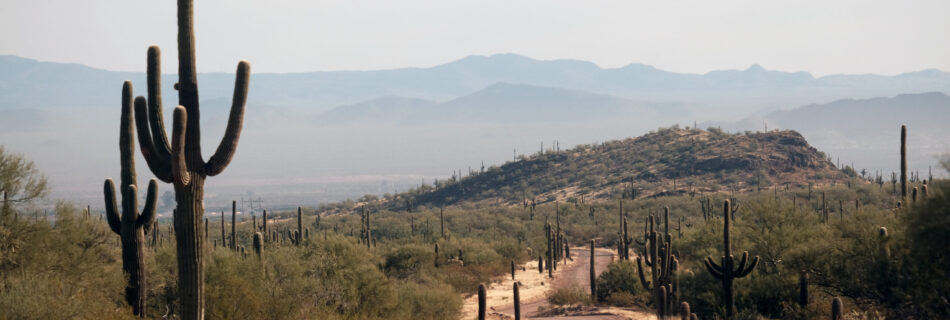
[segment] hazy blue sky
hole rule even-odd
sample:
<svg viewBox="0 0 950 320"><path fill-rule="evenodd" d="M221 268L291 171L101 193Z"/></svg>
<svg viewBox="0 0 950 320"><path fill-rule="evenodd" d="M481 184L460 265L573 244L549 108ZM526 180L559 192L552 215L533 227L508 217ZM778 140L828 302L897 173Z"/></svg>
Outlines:
<svg viewBox="0 0 950 320"><path fill-rule="evenodd" d="M844 73L869 73L892 74L929 68L950 69L950 1L631 1L567 0L390 1L331 0L303 1L198 0L195 5L199 71L232 71L239 59L251 60L255 72L283 72L354 69L358 70L437 65L473 54L516 53L540 59L568 58L588 60L608 68L637 62L672 71L702 73L719 69L743 69L754 63L782 71L810 71L817 75ZM143 71L147 45L157 44L163 47L165 71L175 71L175 1L113 0L0 0L0 54L11 54L48 61L74 62L112 70Z"/></svg>

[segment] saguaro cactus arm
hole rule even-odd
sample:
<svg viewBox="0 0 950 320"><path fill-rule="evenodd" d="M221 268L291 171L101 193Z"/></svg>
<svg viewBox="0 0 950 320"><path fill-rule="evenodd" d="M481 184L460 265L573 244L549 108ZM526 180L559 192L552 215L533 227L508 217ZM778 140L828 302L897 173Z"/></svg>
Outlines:
<svg viewBox="0 0 950 320"><path fill-rule="evenodd" d="M172 152L171 172L174 179L175 183L186 187L190 182L191 177L187 167L185 156L184 148L188 117L186 109L182 105L175 108L173 119Z"/></svg>
<svg viewBox="0 0 950 320"><path fill-rule="evenodd" d="M151 179L148 186L145 205L136 223L142 225L146 234L148 234L154 224L156 216L157 192L157 179Z"/></svg>
<svg viewBox="0 0 950 320"><path fill-rule="evenodd" d="M113 232L117 234L121 234L121 220L119 214L119 210L116 201L114 183L112 179L106 179L104 183L104 188L105 208L108 225Z"/></svg>
<svg viewBox="0 0 950 320"><path fill-rule="evenodd" d="M717 264L713 261L711 257L707 257L704 261L704 264L709 272L715 277L720 279L723 277L722 268L722 267Z"/></svg>
<svg viewBox="0 0 950 320"><path fill-rule="evenodd" d="M135 117L139 143L141 151L151 172L160 180L167 183L172 183L171 166L171 156L165 157L158 154L151 138L152 133L149 132L149 119L147 107L148 102L142 97L135 98ZM157 134L164 138L164 131Z"/></svg>
<svg viewBox="0 0 950 320"><path fill-rule="evenodd" d="M210 176L214 176L222 172L231 161L236 150L242 128L248 88L250 72L250 64L243 60L238 63L231 110L225 133L216 151L206 164L204 169L206 174Z"/></svg>
<svg viewBox="0 0 950 320"><path fill-rule="evenodd" d="M735 271L735 277L740 278L744 277L753 271L757 265L759 261L759 256L754 256L748 266L743 269L746 261L746 257L748 256L748 252L743 252L743 257L742 262L739 266Z"/></svg>
<svg viewBox="0 0 950 320"><path fill-rule="evenodd" d="M162 106L161 85L160 48L154 45L149 47L147 55L147 82L148 104L148 115L150 127L152 131L151 136L155 153L160 159L170 159L171 148L166 136Z"/></svg>

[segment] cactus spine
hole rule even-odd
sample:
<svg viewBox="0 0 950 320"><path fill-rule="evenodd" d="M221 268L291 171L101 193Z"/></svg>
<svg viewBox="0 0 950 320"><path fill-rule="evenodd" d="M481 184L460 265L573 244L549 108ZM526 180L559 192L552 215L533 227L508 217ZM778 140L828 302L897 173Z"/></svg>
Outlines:
<svg viewBox="0 0 950 320"><path fill-rule="evenodd" d="M160 180L174 185L177 206L174 221L177 246L178 282L180 301L180 317L184 320L204 319L204 260L200 224L204 212L203 199L205 178L223 173L235 154L242 127L249 80L250 66L247 61L238 62L232 105L224 137L211 158L205 161L201 153L200 116L195 55L195 41L193 17L193 0L177 0L178 37L178 82L176 88L179 94L179 100L174 112L171 140L167 138L162 115L160 76L159 48L155 46L149 47L147 68L148 100L143 97L135 98L136 124L140 149L152 173Z"/></svg>
<svg viewBox="0 0 950 320"><path fill-rule="evenodd" d="M759 257L755 256L747 266L748 256L748 252L744 251L737 265L732 253L730 241L730 218L729 220L731 206L729 200L725 200L724 203L724 256L721 257L721 264L716 264L712 257L708 257L704 260L707 271L713 276L722 280L725 300L726 315L727 319L732 317L734 313L734 303L733 280L747 276L755 267L759 261Z"/></svg>
<svg viewBox="0 0 950 320"><path fill-rule="evenodd" d="M484 284L480 284L478 288L478 320L486 320L486 288Z"/></svg>
<svg viewBox="0 0 950 320"><path fill-rule="evenodd" d="M104 183L104 191L106 215L110 229L119 236L121 240L123 264L123 271L128 274L129 279L125 292L126 301L132 306L134 315L145 318L147 286L146 275L144 269L144 256L145 234L151 231L155 220L155 216L157 196L157 181L153 179L149 181L145 205L141 214L137 210L138 206L137 199L136 174L134 164L134 146L132 122L133 117L132 102L132 82L126 81L123 85L122 93L120 130L119 139L121 168L120 191L125 191L122 195L122 208L120 212L116 202L114 182L110 179L106 179Z"/></svg>

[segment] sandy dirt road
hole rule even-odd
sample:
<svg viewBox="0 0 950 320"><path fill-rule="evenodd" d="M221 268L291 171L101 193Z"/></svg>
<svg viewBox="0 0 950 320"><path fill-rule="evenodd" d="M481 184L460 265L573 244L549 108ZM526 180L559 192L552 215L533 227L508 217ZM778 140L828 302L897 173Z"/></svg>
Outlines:
<svg viewBox="0 0 950 320"><path fill-rule="evenodd" d="M519 282L522 318L527 319L562 319L566 317L562 316L548 318L537 316L539 309L552 307L547 300L548 295L558 288L578 287L584 290L589 290L590 249L585 247L571 247L572 259L565 264L559 264L553 279L548 278L546 272L542 274L538 273L538 261L531 261L522 266L528 271L523 272L519 269L514 280ZM513 319L514 312L513 301L513 282L509 276L493 282L487 291L488 319ZM629 319L644 320L656 318L648 313L609 308L597 311L592 314L567 317L571 319L598 320ZM595 252L595 271L598 275L606 270L609 263L613 261L616 257L610 249L597 248ZM465 299L460 319L467 320L475 319L477 315L477 295Z"/></svg>

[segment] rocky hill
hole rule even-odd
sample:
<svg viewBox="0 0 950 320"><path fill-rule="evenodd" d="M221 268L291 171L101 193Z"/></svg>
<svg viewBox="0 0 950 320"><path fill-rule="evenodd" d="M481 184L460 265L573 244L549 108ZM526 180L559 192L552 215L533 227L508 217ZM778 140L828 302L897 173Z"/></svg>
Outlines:
<svg viewBox="0 0 950 320"><path fill-rule="evenodd" d="M725 133L717 129L703 130L673 127L658 130L639 137L593 145L582 145L571 149L534 154L500 166L476 170L465 175L423 186L389 198L387 202L394 207L413 205L447 205L465 202L483 202L514 205L529 201L545 202L554 200L569 201L613 197L635 198L694 193L729 192L823 183L842 178L843 174L821 152L814 148L796 131L773 131L762 133Z"/></svg>

